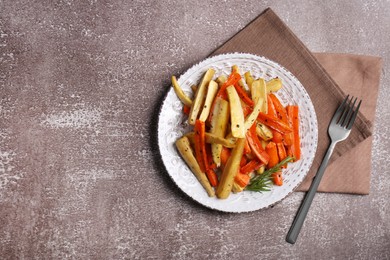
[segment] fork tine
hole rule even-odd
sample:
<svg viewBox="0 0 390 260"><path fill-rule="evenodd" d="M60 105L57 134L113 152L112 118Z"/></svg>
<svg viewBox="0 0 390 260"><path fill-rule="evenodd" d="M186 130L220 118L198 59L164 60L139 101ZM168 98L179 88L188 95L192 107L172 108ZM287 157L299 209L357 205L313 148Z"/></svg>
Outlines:
<svg viewBox="0 0 390 260"><path fill-rule="evenodd" d="M349 109L345 119L343 123L342 122L342 127L346 127L350 121L353 110L354 107L357 100L357 98L355 98L353 103L352 106L349 106ZM350 103L351 103L353 98L352 96Z"/></svg>
<svg viewBox="0 0 390 260"><path fill-rule="evenodd" d="M350 110L350 105L353 98L352 96L351 99L348 101L347 101L341 117L338 123L339 125L343 125L346 120L347 115L349 110Z"/></svg>
<svg viewBox="0 0 390 260"><path fill-rule="evenodd" d="M342 113L344 110L344 108L345 104L349 97L349 95L347 95L345 99L343 101L339 106L336 111L332 119L331 123L337 124L336 123L338 122L342 115Z"/></svg>
<svg viewBox="0 0 390 260"><path fill-rule="evenodd" d="M347 127L348 131L349 130L351 129L353 124L355 120L361 104L362 102L362 100L360 100L356 108L356 109L352 115L351 119Z"/></svg>

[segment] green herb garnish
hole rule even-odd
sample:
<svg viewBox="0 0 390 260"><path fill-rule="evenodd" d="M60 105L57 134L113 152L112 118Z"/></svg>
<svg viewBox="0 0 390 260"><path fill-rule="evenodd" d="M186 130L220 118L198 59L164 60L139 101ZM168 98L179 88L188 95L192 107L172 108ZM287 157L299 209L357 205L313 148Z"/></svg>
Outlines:
<svg viewBox="0 0 390 260"><path fill-rule="evenodd" d="M295 159L292 157L288 156L278 164L271 168L261 174L255 176L255 177L251 178L250 182L246 188L244 189L246 190L260 192L270 191L270 189L273 183L271 178L273 173L280 171L282 166L287 163L292 161Z"/></svg>

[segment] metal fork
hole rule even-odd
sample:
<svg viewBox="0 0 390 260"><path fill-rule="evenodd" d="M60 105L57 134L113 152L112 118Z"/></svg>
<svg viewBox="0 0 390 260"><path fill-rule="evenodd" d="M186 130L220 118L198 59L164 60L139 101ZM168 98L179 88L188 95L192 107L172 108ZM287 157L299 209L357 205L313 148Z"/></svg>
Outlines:
<svg viewBox="0 0 390 260"><path fill-rule="evenodd" d="M357 99L356 97L353 101L353 96L349 101L349 94L341 104L336 111L331 121L328 129L328 133L331 139L331 142L321 164L317 173L313 179L312 183L300 207L298 212L286 237L286 241L292 244L296 242L298 236L305 219L324 173L332 153L337 143L344 140L349 136L352 127L355 120L362 101L360 100L358 104L354 110Z"/></svg>

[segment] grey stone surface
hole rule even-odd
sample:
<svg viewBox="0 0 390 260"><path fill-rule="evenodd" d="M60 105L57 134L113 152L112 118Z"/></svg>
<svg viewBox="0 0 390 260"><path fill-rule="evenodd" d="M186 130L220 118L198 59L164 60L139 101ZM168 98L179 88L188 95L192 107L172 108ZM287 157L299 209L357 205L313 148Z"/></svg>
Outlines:
<svg viewBox="0 0 390 260"><path fill-rule="evenodd" d="M238 259L390 259L389 175L390 139L389 77L390 1L197 1L193 2L175 1L43 1L0 1L0 259ZM186 197L170 180L158 159L158 149L155 142L156 114L172 74L178 75L206 56L257 16L267 7L271 7L313 52L342 52L381 56L385 60L378 102L374 133L371 195L317 194L298 241L295 245L287 244L284 239L302 198L303 193L295 193L271 209L243 214L224 214L206 209Z"/></svg>

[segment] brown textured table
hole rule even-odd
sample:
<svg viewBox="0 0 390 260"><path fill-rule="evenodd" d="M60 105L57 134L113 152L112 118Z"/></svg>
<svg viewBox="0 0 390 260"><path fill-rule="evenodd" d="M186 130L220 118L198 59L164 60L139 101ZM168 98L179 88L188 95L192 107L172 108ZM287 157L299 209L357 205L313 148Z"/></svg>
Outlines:
<svg viewBox="0 0 390 260"><path fill-rule="evenodd" d="M292 1L248 1L242 2L198 1L185 3L180 1L153 2L133 1L9 1L0 1L0 259L9 259L273 259L390 259L389 169L390 143L390 108L387 100L390 95L389 79L390 5L389 1L312 1L308 3ZM317 194L297 244L287 244L284 239L302 198L303 193L295 193L273 208L245 214L224 214L206 209L185 196L168 177L159 159L155 135L158 108L172 74L178 75L210 53L269 6L273 9L313 52L342 52L381 56L385 60L375 123L371 193L367 196L336 194Z"/></svg>

